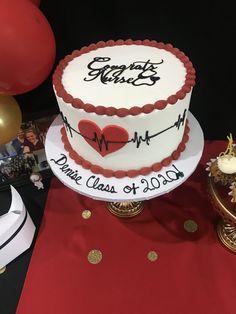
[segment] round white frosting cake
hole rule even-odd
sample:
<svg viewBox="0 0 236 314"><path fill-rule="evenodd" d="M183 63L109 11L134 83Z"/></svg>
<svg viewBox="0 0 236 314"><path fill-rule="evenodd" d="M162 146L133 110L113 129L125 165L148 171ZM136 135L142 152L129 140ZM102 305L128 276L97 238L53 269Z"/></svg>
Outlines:
<svg viewBox="0 0 236 314"><path fill-rule="evenodd" d="M141 41L125 40L111 41L101 42L79 49L63 59L56 68L53 78L54 89L64 124L62 131L62 139L65 148L77 163L97 174L101 174L107 177L134 177L140 174L144 175L154 171L158 171L163 167L169 165L173 160L178 159L188 140L188 134L187 117L192 89L195 83L195 71L192 64L184 53L171 45L148 40Z"/></svg>

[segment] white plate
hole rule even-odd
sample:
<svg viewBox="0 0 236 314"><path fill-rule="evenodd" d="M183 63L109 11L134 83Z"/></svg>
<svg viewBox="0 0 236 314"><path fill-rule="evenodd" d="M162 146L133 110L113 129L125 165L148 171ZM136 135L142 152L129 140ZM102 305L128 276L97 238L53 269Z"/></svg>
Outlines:
<svg viewBox="0 0 236 314"><path fill-rule="evenodd" d="M60 131L63 124L60 114L58 115L50 127L47 133L45 148L47 159L54 174L66 186L79 193L94 199L113 202L130 201L141 201L157 197L174 189L186 181L196 168L202 155L204 144L204 138L202 130L196 118L189 112L188 116L190 131L189 135L190 137L185 150L178 160L172 162L172 164L164 168L158 172L152 172L146 176L141 175L134 178L125 177L120 179L114 178L107 178L102 175L97 175L77 164L70 157L63 144ZM68 174L70 171L70 177Z"/></svg>

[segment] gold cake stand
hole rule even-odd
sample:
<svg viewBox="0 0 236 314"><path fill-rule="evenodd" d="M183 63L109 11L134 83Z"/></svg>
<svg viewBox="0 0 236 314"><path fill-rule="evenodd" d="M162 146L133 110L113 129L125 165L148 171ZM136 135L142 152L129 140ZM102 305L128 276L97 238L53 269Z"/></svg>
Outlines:
<svg viewBox="0 0 236 314"><path fill-rule="evenodd" d="M141 213L144 207L144 202L142 201L135 201L131 202L107 202L107 206L109 211L116 216L124 218L128 218L133 217Z"/></svg>
<svg viewBox="0 0 236 314"><path fill-rule="evenodd" d="M208 182L209 192L212 203L214 208L219 214L221 218L217 225L217 232L219 239L224 246L232 252L236 253L236 204L231 202L228 193L230 191L228 186L223 186L215 183L213 178L209 177Z"/></svg>

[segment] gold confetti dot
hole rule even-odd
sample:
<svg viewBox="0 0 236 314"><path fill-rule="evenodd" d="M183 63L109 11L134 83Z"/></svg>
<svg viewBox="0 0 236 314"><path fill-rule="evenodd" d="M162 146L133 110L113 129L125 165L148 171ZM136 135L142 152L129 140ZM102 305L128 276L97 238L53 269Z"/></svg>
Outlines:
<svg viewBox="0 0 236 314"><path fill-rule="evenodd" d="M93 264L97 264L101 262L102 258L102 252L99 250L93 249L95 250L91 250L88 255L88 259L89 263Z"/></svg>
<svg viewBox="0 0 236 314"><path fill-rule="evenodd" d="M82 217L85 219L89 219L90 218L92 213L91 212L90 210L84 210L82 213Z"/></svg>
<svg viewBox="0 0 236 314"><path fill-rule="evenodd" d="M198 225L194 220L188 219L190 220L186 220L184 223L184 228L187 232L192 233L196 232L198 229Z"/></svg>
<svg viewBox="0 0 236 314"><path fill-rule="evenodd" d="M5 266L1 268L0 269L0 274L3 274L6 270L6 266Z"/></svg>
<svg viewBox="0 0 236 314"><path fill-rule="evenodd" d="M149 261L153 262L157 260L158 258L158 254L154 251L150 251L149 253L148 251L147 257Z"/></svg>

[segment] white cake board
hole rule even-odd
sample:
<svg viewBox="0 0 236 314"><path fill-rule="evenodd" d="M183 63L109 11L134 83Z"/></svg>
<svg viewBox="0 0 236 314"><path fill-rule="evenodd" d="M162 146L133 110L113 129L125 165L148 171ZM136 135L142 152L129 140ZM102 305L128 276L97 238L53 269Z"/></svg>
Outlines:
<svg viewBox="0 0 236 314"><path fill-rule="evenodd" d="M190 131L189 135L190 137L185 150L177 161L173 161L168 167L163 167L161 171L157 172L153 172L145 176L140 175L134 178L125 177L120 179L114 178L107 178L102 175L97 175L77 164L71 159L62 142L60 130L63 124L60 114L58 115L48 130L46 139L45 148L46 156L53 173L64 185L81 194L94 199L112 202L118 202L141 201L150 199L161 195L171 191L186 181L196 168L202 155L204 144L204 138L202 130L196 118L189 112L188 116ZM73 179L65 173L70 167Z"/></svg>

